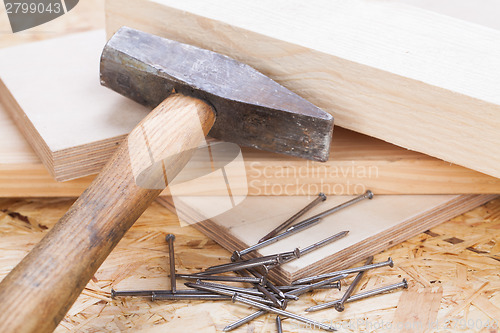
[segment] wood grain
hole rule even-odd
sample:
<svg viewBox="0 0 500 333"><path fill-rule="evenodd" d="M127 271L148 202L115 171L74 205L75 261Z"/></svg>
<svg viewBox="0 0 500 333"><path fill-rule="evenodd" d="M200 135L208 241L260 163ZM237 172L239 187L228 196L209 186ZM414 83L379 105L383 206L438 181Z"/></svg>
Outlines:
<svg viewBox="0 0 500 333"><path fill-rule="evenodd" d="M197 147L211 127L216 117L212 108L200 100L179 95L172 95L151 112L132 132L100 174L55 226L0 284L0 331L49 332L54 330L100 265L135 221L161 192L157 185L165 182L167 177L174 177L189 159L193 147Z"/></svg>
<svg viewBox="0 0 500 333"><path fill-rule="evenodd" d="M404 149L371 137L337 127L334 131L330 160L326 163L310 162L248 148L242 149L246 175L241 175L236 182L241 185L248 185L248 195L296 195L315 194L320 191L330 194L346 195L357 194L369 188L380 194L450 194L473 193L500 193L500 180L496 178L416 152ZM47 169L51 164L44 166L16 127L11 118L0 104L0 141L4 143L0 147L0 197L79 196L96 176L87 176L63 182L55 181ZM67 166L64 172L72 170L80 175L98 172L114 150L118 137L106 150L101 142L80 151L63 152L59 155ZM97 159L101 162L95 163L88 162ZM46 154L47 150L40 150L39 153ZM67 153L73 157L64 157Z"/></svg>
<svg viewBox="0 0 500 333"><path fill-rule="evenodd" d="M226 54L252 66L333 115L337 125L491 175L500 177L500 150L498 128L500 124L500 56L499 31L395 2L359 0L346 2L325 0L315 1L313 5L299 1L220 1L215 5L202 1L142 0L130 4L123 0L107 0L106 21L108 36L124 25Z"/></svg>
<svg viewBox="0 0 500 333"><path fill-rule="evenodd" d="M420 288L417 286L410 286L408 292L402 293L397 306L396 312L394 316L393 323L394 329L390 332L404 332L423 333L439 327L436 319L437 319L438 312L443 294L443 290L441 286L435 287Z"/></svg>

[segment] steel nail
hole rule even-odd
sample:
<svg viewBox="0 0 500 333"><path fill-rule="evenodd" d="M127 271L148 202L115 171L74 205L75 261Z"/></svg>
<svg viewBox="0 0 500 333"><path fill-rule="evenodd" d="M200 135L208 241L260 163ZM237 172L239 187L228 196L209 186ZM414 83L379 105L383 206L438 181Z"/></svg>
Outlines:
<svg viewBox="0 0 500 333"><path fill-rule="evenodd" d="M279 264L283 260L278 257L269 258L260 260L252 260L240 261L224 267L215 268L208 270L206 270L202 273L209 274L216 274L228 272L233 271L244 270L246 269L260 266L275 265Z"/></svg>
<svg viewBox="0 0 500 333"><path fill-rule="evenodd" d="M365 272L366 271L362 271L358 273L349 287L339 301L339 302L334 305L334 308L339 312L345 311L344 310L344 305L346 301L352 294L354 290L359 283L363 276ZM373 256L369 256L365 263L365 266L371 264L373 261Z"/></svg>
<svg viewBox="0 0 500 333"><path fill-rule="evenodd" d="M231 257L231 261L236 261L240 259L244 255L278 241L315 225L324 217L333 213L356 203L364 199L373 199L373 193L369 190L364 193L364 194L357 197L337 206L316 215L312 217L302 221L290 227L284 232L266 240L260 243L258 243L240 251L234 251Z"/></svg>
<svg viewBox="0 0 500 333"><path fill-rule="evenodd" d="M175 235L169 233L166 237L166 241L168 242L169 250L170 273L171 285L171 289L172 293L176 293L176 283L175 264L175 260L174 245Z"/></svg>
<svg viewBox="0 0 500 333"><path fill-rule="evenodd" d="M269 239L275 236L280 232L291 225L294 222L308 211L318 204L319 203L325 201L327 198L325 194L321 193L319 193L317 198L316 198L302 209L287 220L274 229L258 241L258 243L260 243Z"/></svg>
<svg viewBox="0 0 500 333"><path fill-rule="evenodd" d="M236 262L234 261L240 260L242 256L261 248L274 243L284 238L286 238L301 231L311 227L315 225L321 221L321 219L316 219L309 222L298 227L293 226L283 233L282 233L263 242L255 244L247 248L240 251L234 251L231 257L231 261Z"/></svg>
<svg viewBox="0 0 500 333"><path fill-rule="evenodd" d="M309 291L316 289L325 285L331 284L342 279L343 279L349 275L346 274L342 274L337 276L308 285L290 291L285 294L289 294L298 296L303 294ZM338 282L338 288L340 291L340 282Z"/></svg>
<svg viewBox="0 0 500 333"><path fill-rule="evenodd" d="M300 227L305 224L307 224L336 212L344 208L348 207L365 199L372 199L374 195L372 191L368 190L363 194L346 202L336 206L332 208L322 212L314 216L300 222L293 226L289 227L286 231L288 231L292 229L292 228L296 228Z"/></svg>
<svg viewBox="0 0 500 333"><path fill-rule="evenodd" d="M290 291L292 291L303 287L307 287L311 285L309 284L304 284L300 285L281 286L277 286L279 289L285 292L285 294ZM332 283L326 284L316 288L314 289L339 289L340 291L341 286L340 282L336 282Z"/></svg>
<svg viewBox="0 0 500 333"><path fill-rule="evenodd" d="M253 313L241 319L240 319L233 323L226 326L223 330L224 331L230 331L235 329L251 321L256 318L265 314L269 312L264 310L260 310L258 311Z"/></svg>
<svg viewBox="0 0 500 333"><path fill-rule="evenodd" d="M202 282L198 281L195 283L186 283L186 285L190 287L195 289L207 291L213 293L222 295L227 296L232 296L236 293L230 290L219 288L209 286ZM262 297L250 295L246 294L245 297L254 301L264 304L270 305L274 305L274 303L270 300L262 298Z"/></svg>
<svg viewBox="0 0 500 333"><path fill-rule="evenodd" d="M257 296L264 297L264 294L256 289L252 288L248 288L233 286L222 284L206 282L204 282L204 285L212 287L224 289L244 294L247 294Z"/></svg>
<svg viewBox="0 0 500 333"><path fill-rule="evenodd" d="M329 331L337 331L334 327L318 322L302 316L297 315L293 313L280 309L268 306L251 300L247 298L241 296L234 292L232 299L233 302L239 302L248 305L280 315L306 323L316 328L320 328Z"/></svg>
<svg viewBox="0 0 500 333"><path fill-rule="evenodd" d="M181 278L185 279L196 280L217 281L236 282L249 283L263 285L266 281L265 277L261 278L250 277L230 276L216 276L212 275L190 274L176 274L177 278Z"/></svg>
<svg viewBox="0 0 500 333"><path fill-rule="evenodd" d="M138 296L151 296L154 294L172 294L171 290L135 290L117 291L113 289L111 289L111 297L113 298L117 297ZM195 290L178 290L177 289L176 294L190 294L197 293L201 293Z"/></svg>
<svg viewBox="0 0 500 333"><path fill-rule="evenodd" d="M302 284L309 283L317 281L334 276L342 274L349 274L356 273L367 270L378 268L386 266L393 267L394 265L393 259L389 257L387 261L379 263L368 265L337 271L323 274L315 276L304 278L292 282L292 284Z"/></svg>
<svg viewBox="0 0 500 333"><path fill-rule="evenodd" d="M276 321L277 333L281 333L283 332L281 318L278 316L276 316Z"/></svg>
<svg viewBox="0 0 500 333"><path fill-rule="evenodd" d="M218 300L227 300L232 298L229 296L221 295L217 294L201 293L182 294L178 293L160 294L153 293L151 297L152 301L161 300L213 300L211 301Z"/></svg>
<svg viewBox="0 0 500 333"><path fill-rule="evenodd" d="M402 282L372 290L358 294L352 296L347 299L346 303L370 297L376 295L391 291L400 288L408 289L408 284L405 278ZM336 300L331 302L320 304L313 306L305 310L307 312L311 312L333 307L340 301Z"/></svg>
<svg viewBox="0 0 500 333"><path fill-rule="evenodd" d="M269 255L258 257L253 258L242 261L238 261L209 267L202 273L210 273L215 270L220 268L229 267L236 267L242 263L251 262L261 262L266 260L275 258L278 260L287 260L291 257L300 257L300 250L297 248L292 251Z"/></svg>

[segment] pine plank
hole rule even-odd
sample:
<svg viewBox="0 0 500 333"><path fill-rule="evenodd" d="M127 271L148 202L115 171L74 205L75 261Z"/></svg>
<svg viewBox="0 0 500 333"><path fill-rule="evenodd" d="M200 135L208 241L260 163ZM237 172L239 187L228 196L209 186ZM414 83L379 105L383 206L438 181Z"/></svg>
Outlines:
<svg viewBox="0 0 500 333"><path fill-rule="evenodd" d="M235 1L223 0L213 3L200 0L183 1L167 0L142 0L129 3L124 0L107 0L106 21L108 35L125 25L227 54L251 65L298 94L334 115L336 124L411 149L494 176L500 177L500 138L498 130L500 123L500 51L500 31L396 2L359 0L345 2L341 0L318 0L311 2L281 0L269 2L262 0Z"/></svg>
<svg viewBox="0 0 500 333"><path fill-rule="evenodd" d="M71 61L78 61L78 66L69 66L62 78L74 80L82 75L82 90L75 90L61 95L62 88L55 92L42 89L32 96L24 81L29 74L15 75L14 70L0 73L6 84L12 81L12 92L0 83L0 137L0 196L78 196L93 178L92 174L99 171L127 132L138 120L138 116L128 117L136 111L140 114L146 113L143 108L104 88L84 88L97 84L95 57L76 58ZM245 173L238 176L242 189L248 185L249 195L303 195L322 191L328 194L350 195L363 192L367 187L380 194L448 194L471 193L500 193L500 183L499 179L364 135L340 128L335 128L330 160L325 163L312 162L243 147L243 158L246 168ZM98 56L102 39L97 31L67 37L57 40L0 51L0 56L12 61L26 50L36 53L44 53L57 66L60 49L66 49L68 45L94 45L88 52ZM68 110L59 104L73 98L81 102L77 109ZM15 123L34 149L29 146L16 128ZM121 106L121 116L113 107L117 102ZM26 102L27 111L20 107L21 100ZM53 178L57 180L75 180L56 183ZM114 122L110 119L117 116L118 121ZM50 80L40 73L43 80ZM52 107L50 103L59 103Z"/></svg>

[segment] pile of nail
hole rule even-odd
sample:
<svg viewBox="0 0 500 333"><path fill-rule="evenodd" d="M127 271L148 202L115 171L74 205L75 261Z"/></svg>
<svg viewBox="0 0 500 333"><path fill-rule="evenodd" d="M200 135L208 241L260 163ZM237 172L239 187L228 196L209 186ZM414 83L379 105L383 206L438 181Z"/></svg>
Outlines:
<svg viewBox="0 0 500 333"><path fill-rule="evenodd" d="M393 262L391 258L384 262L372 264L373 257L368 258L364 266L342 270L304 278L295 281L290 285L276 285L267 279L269 271L346 236L349 231L343 231L302 249L297 248L291 251L247 259L242 258L247 254L277 241L318 222L321 218L338 210L366 198L371 199L374 195L369 191L356 198L296 224L292 223L319 202L325 200L326 196L320 192L318 198L264 237L256 244L244 250L236 251L232 254L230 263L210 267L201 272L194 274L175 274L174 244L175 236L170 234L166 237L169 247L171 290L165 290L119 291L111 290L111 297L128 296L140 296L151 297L152 301L159 300L229 300L247 305L260 310L225 327L224 331L230 331L266 313L277 313L276 322L278 333L282 330L280 316L300 321L313 327L335 332L335 327L290 312L285 310L290 300L298 300L299 296L308 292L319 289L341 289L341 280L354 273L358 273L344 294L340 299L317 305L304 310L308 312L316 311L332 307L340 312L344 310L344 304L400 288L407 288L406 279L399 283L352 295L364 272L371 269L387 266L393 267ZM184 285L192 289L176 290L176 278L192 280ZM252 287L244 287L224 284L219 282L251 283ZM229 272L237 273L237 275L221 275Z"/></svg>

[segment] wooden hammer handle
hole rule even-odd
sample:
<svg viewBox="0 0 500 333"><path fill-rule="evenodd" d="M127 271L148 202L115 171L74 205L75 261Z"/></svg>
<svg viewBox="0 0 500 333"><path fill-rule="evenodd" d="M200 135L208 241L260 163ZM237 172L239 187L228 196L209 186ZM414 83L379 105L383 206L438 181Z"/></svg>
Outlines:
<svg viewBox="0 0 500 333"><path fill-rule="evenodd" d="M98 268L130 227L149 205L161 192L161 184L165 185L165 178L172 179L188 161L191 154L211 128L215 120L215 113L209 105L197 99L177 94L169 97L147 116L130 134L96 179L52 229L12 271L0 284L0 332L50 332L54 330Z"/></svg>

